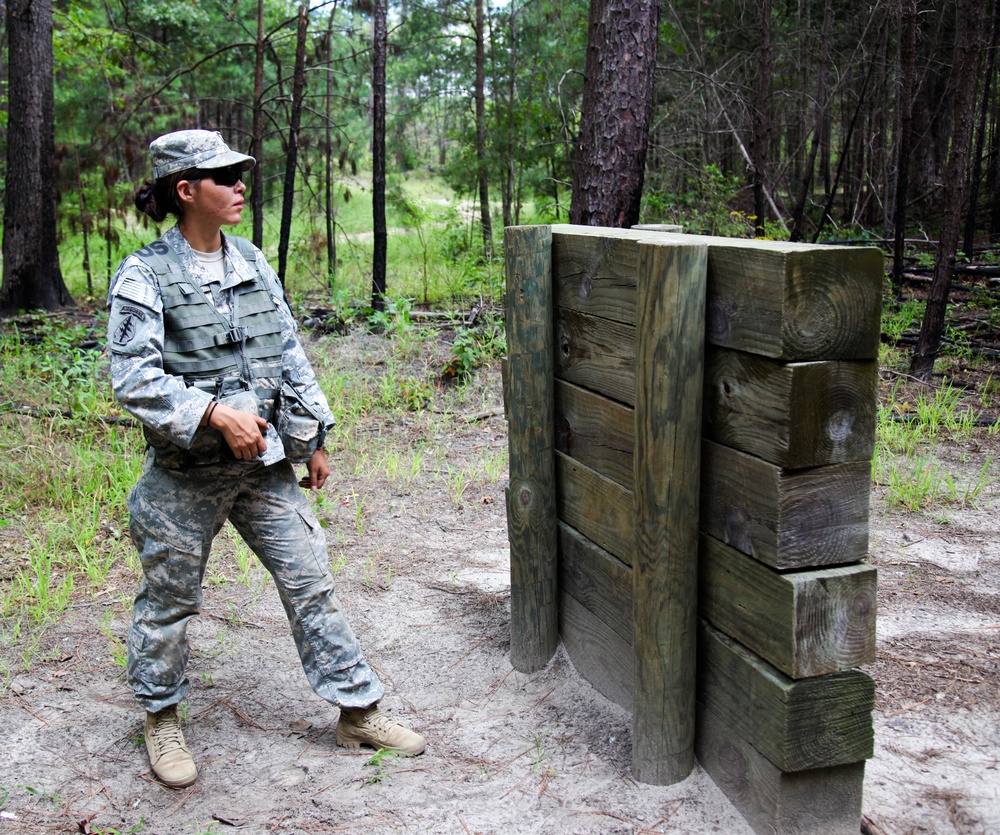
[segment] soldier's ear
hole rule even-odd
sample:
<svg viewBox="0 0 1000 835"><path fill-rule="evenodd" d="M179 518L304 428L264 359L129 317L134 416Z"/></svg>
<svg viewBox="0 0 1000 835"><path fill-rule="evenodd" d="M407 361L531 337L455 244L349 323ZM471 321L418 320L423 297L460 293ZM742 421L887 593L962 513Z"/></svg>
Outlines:
<svg viewBox="0 0 1000 835"><path fill-rule="evenodd" d="M195 198L197 185L199 181L179 180L176 186L178 201L182 204L188 204L193 202Z"/></svg>

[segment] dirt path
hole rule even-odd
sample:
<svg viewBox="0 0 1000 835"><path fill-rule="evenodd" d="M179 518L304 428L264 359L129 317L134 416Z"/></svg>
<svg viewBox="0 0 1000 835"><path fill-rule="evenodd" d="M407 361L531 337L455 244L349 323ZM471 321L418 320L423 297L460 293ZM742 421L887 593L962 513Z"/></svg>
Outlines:
<svg viewBox="0 0 1000 835"><path fill-rule="evenodd" d="M386 707L427 735L428 752L420 758L369 764L367 755L336 748L332 732L337 712L315 697L301 673L277 595L258 570L240 581L231 548L223 542L209 572L203 615L193 624L192 696L186 708L187 736L202 775L190 791L169 791L151 779L141 742L141 716L124 685L110 639L125 636L133 577L119 568L106 595L77 604L46 636L42 659L25 668L12 658L10 686L0 699L0 833L322 833L326 832L545 833L717 833L747 835L750 829L701 770L675 787L636 784L629 775L631 719L581 680L561 650L545 670L530 676L512 671L509 662L509 573L502 479L469 481L461 501L444 480L417 477L404 486L350 474L350 461L341 459L338 483L322 506L340 595L363 645L387 685ZM864 810L888 834L1000 833L1000 580L996 516L1000 503L995 493L983 497L981 509L949 510L948 521L883 513L878 496L873 507L872 555L880 570L879 660L870 671L878 681L876 757L868 764ZM494 417L472 422L443 440L447 463L456 468L506 448L504 420ZM412 432L413 426L386 426L372 415L372 444L385 432ZM496 370L484 396L485 407L500 405Z"/></svg>

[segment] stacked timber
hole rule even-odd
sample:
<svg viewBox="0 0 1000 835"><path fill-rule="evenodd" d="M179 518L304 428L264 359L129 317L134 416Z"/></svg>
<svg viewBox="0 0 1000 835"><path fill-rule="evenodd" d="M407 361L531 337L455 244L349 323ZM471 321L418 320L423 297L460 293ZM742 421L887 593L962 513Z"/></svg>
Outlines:
<svg viewBox="0 0 1000 835"><path fill-rule="evenodd" d="M512 462L508 506L512 569L512 664L523 671L542 667L554 651L553 622L577 670L603 694L633 711L633 772L643 782L677 782L691 769L692 751L757 832L857 832L865 758L872 754L873 680L856 668L874 660L875 572L867 557L870 460L873 453L882 260L878 251L559 225L508 229L508 364L505 379ZM527 388L520 374L553 375ZM542 306L529 296L544 286ZM538 344L549 338L549 359Z"/></svg>

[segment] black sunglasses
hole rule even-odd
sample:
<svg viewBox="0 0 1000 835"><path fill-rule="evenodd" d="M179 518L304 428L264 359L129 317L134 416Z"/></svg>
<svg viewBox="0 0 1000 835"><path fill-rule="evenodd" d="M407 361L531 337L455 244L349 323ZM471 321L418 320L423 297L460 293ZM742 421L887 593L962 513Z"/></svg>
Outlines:
<svg viewBox="0 0 1000 835"><path fill-rule="evenodd" d="M224 168L197 170L199 178L210 178L218 185L226 187L232 187L242 181L242 170L236 166L232 166Z"/></svg>

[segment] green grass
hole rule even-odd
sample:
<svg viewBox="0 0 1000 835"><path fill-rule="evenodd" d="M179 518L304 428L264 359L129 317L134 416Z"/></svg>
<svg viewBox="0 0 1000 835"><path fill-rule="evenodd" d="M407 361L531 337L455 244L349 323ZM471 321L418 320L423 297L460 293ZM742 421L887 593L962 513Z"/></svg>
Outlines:
<svg viewBox="0 0 1000 835"><path fill-rule="evenodd" d="M977 427L973 408L963 405L963 391L946 383L930 391L920 390L913 401L902 399L898 385L878 408L875 455L872 461L872 480L885 489L885 502L888 507L910 512L933 511L937 508L974 506L981 497L1000 483L1000 473L992 455L985 455L979 467L947 465L934 450L941 444L967 445L976 433L995 433L996 426L986 429ZM959 456L959 464L967 464L967 456Z"/></svg>
<svg viewBox="0 0 1000 835"><path fill-rule="evenodd" d="M483 263L478 218L456 208L454 194L438 179L413 173L389 184L387 191L387 295L395 299L411 299L420 304L451 303L479 298L498 299L502 293L501 235L498 223L493 262ZM298 197L290 235L286 287L293 302L322 299L323 306L344 312L369 303L372 291L373 223L370 183L362 178L341 184L335 217L337 264L332 282L327 272L326 221L300 193ZM158 226L139 218L132 207L128 186L123 184L121 196L125 209L113 220L111 254L108 258L103 234L91 234L89 242L92 277L89 289L84 267L83 234L68 228L61 229L60 259L65 280L74 298L103 304L110 276L124 257L153 240L173 224L171 219ZM277 271L281 202L277 200L264 204L263 251ZM252 238L253 220L248 210L241 224L230 231L234 234Z"/></svg>

